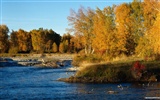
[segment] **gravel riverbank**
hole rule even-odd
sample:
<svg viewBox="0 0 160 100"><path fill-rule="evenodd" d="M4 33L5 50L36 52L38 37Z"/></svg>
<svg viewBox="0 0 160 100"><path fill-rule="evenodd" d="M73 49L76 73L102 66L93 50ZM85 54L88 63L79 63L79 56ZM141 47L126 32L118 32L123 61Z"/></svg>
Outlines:
<svg viewBox="0 0 160 100"><path fill-rule="evenodd" d="M11 57L0 57L1 58L0 63L0 65L1 67L13 65L11 62L14 62L14 65L18 64L16 65L29 66L44 67L56 68L61 67L68 65L70 65L73 57L73 55L69 54L44 54L46 55L42 54L44 55L40 54L30 54L28 55L19 56Z"/></svg>

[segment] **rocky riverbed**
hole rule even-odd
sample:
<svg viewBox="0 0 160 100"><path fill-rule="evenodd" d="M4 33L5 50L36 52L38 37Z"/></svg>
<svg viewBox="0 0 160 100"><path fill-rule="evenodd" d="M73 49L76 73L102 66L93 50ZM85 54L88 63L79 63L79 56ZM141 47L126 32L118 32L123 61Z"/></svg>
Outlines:
<svg viewBox="0 0 160 100"><path fill-rule="evenodd" d="M0 57L0 67L11 66L29 66L42 67L57 68L65 66L67 66L71 65L72 57L73 56L70 56L66 55L68 56L63 55L65 56L60 55L44 56L40 55L42 56L31 56L23 57L25 56L21 57L17 56L18 57Z"/></svg>

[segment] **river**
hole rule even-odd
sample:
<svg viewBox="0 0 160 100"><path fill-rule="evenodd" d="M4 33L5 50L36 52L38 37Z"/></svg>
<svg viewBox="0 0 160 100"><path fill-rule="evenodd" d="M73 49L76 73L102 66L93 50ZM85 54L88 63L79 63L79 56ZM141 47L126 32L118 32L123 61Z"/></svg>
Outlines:
<svg viewBox="0 0 160 100"><path fill-rule="evenodd" d="M127 99L125 100L146 99L155 97L160 99L159 97L160 95L160 88L159 83L150 83L148 86L148 83L140 84L123 83L119 84L97 84L71 83L67 83L59 81L56 80L59 78L63 78L68 77L74 74L74 72L67 72L67 68L71 67L69 66L56 69L48 68L29 67L23 66L12 66L8 67L0 67L0 99L3 100L53 100L57 99L64 100L122 100ZM118 85L123 87L124 88L119 88L117 87ZM109 91L116 91L113 93L109 93Z"/></svg>

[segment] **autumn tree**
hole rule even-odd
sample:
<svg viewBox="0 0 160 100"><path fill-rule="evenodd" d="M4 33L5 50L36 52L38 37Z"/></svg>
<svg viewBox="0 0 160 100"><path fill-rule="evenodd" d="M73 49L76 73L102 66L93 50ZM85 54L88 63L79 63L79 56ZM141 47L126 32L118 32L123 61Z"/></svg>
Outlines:
<svg viewBox="0 0 160 100"><path fill-rule="evenodd" d="M57 47L57 52L59 52L59 47L61 40L61 36L51 29L47 32L49 32L48 38L49 37L48 39L52 41L52 44L55 43L56 43ZM52 45L50 46L52 47ZM52 49L53 49L54 48L52 48Z"/></svg>
<svg viewBox="0 0 160 100"><path fill-rule="evenodd" d="M61 42L59 48L59 52L61 53L65 53L65 46L64 42Z"/></svg>
<svg viewBox="0 0 160 100"><path fill-rule="evenodd" d="M24 29L20 29L18 30L16 35L18 40L17 39L18 47L19 52L29 52L30 51L32 47L31 42L31 36L28 32L23 30Z"/></svg>
<svg viewBox="0 0 160 100"><path fill-rule="evenodd" d="M9 45L8 38L8 34L9 30L7 26L5 25L0 25L0 53L4 53L8 51Z"/></svg>
<svg viewBox="0 0 160 100"><path fill-rule="evenodd" d="M130 18L131 16L132 24L131 22L133 30L132 32L134 40L135 46L134 44L135 48L134 46L135 49L138 44L138 42L141 36L142 37L144 34L144 23L143 10L143 6L141 0L132 0L134 1L130 4L131 6L131 8L132 12Z"/></svg>
<svg viewBox="0 0 160 100"><path fill-rule="evenodd" d="M53 47L53 43L56 43L57 47L57 51L58 51L58 47L59 47L61 40L61 36L51 29L49 30L45 30L46 32L46 36L45 36L47 44L49 42L48 48L49 47L48 49L51 50L53 50L52 45Z"/></svg>
<svg viewBox="0 0 160 100"><path fill-rule="evenodd" d="M149 39L148 40L148 42L147 42L149 45L150 49L152 52L152 54L160 55L160 3L158 2L156 2L157 8L157 9L154 8L153 10L155 11L152 11L156 13L155 18L157 19L153 19L154 20L153 24L150 28L150 29L147 30L145 34L145 38ZM151 3L153 5L154 5L152 1ZM153 20L151 19L149 19L151 20Z"/></svg>
<svg viewBox="0 0 160 100"><path fill-rule="evenodd" d="M85 53L88 54L90 54L91 53L93 49L92 47L93 29L93 18L95 14L93 10L89 8L87 9L86 9L82 7L78 10L77 14L74 10L71 10L71 13L69 17L68 18L68 19L70 23L71 24L68 24L72 26L70 30L72 30L73 33L74 31L75 36L82 37L84 38L80 38L83 40L79 40L83 43L81 44L84 44L85 49Z"/></svg>
<svg viewBox="0 0 160 100"><path fill-rule="evenodd" d="M31 33L32 41L33 50L39 52L42 50L43 50L42 53L44 50L44 48L41 48L44 44L45 43L41 40L43 40L43 36L41 35L42 33L38 30L33 30L29 33Z"/></svg>
<svg viewBox="0 0 160 100"><path fill-rule="evenodd" d="M148 33L149 39L149 40L152 45L151 44L154 54L159 55L160 55L160 11L157 15L157 17L152 27L149 31Z"/></svg>
<svg viewBox="0 0 160 100"><path fill-rule="evenodd" d="M124 3L116 7L115 13L116 17L116 21L117 35L116 34L117 38L117 48L119 52L119 54L124 54L129 55L133 54L133 53L135 49L135 44L133 36L133 29L134 31L133 27L132 20L130 16L131 16L132 10L129 4Z"/></svg>
<svg viewBox="0 0 160 100"><path fill-rule="evenodd" d="M144 0L143 7L144 22L145 31L149 30L153 25L155 20L156 20L157 15L158 11L155 9L155 5L158 6L157 4L159 4L159 1L155 0Z"/></svg>
<svg viewBox="0 0 160 100"><path fill-rule="evenodd" d="M52 50L52 46L54 42L57 44L58 48L59 48L59 45L61 40L61 36L52 30L50 29L51 30L40 28L37 30L33 30L30 32L32 37L32 42L33 50L37 52L41 52L42 53L50 51L49 52ZM59 49L57 50L59 51Z"/></svg>
<svg viewBox="0 0 160 100"><path fill-rule="evenodd" d="M18 40L17 33L18 35L17 31L12 30L11 34L10 35L10 44L9 53L14 53L14 54L18 53Z"/></svg>
<svg viewBox="0 0 160 100"><path fill-rule="evenodd" d="M49 39L45 46L45 51L49 53L51 52L52 45L52 41L50 40Z"/></svg>
<svg viewBox="0 0 160 100"><path fill-rule="evenodd" d="M64 41L68 43L64 43L68 45L66 45L67 47L67 52L71 53L69 52L73 51L70 49L72 49L71 45L72 47L71 42L72 37L68 32L67 34L63 34L62 38L62 42L64 42Z"/></svg>
<svg viewBox="0 0 160 100"><path fill-rule="evenodd" d="M18 45L18 41L17 34L18 34L17 31L12 30L11 34L10 35L10 43L11 47L17 47L18 46L17 43Z"/></svg>
<svg viewBox="0 0 160 100"><path fill-rule="evenodd" d="M114 33L115 29L114 16L114 7L107 7L102 10L101 11L98 7L96 10L96 13L93 20L94 20L94 27L93 29L94 33L93 31L94 36L93 41L93 46L95 49L97 51L101 53L106 53L108 55L112 55L113 57L114 52L113 54L115 47L115 31Z"/></svg>
<svg viewBox="0 0 160 100"><path fill-rule="evenodd" d="M81 35L77 36L73 36L71 39L71 44L72 52L76 52L77 53L84 49L84 46L81 41L83 37L84 36L79 36Z"/></svg>
<svg viewBox="0 0 160 100"><path fill-rule="evenodd" d="M56 43L54 42L52 46L54 54L55 53L58 51L58 47Z"/></svg>
<svg viewBox="0 0 160 100"><path fill-rule="evenodd" d="M144 24L144 34L141 38L136 49L137 54L143 56L153 56L155 54L159 54L159 36L160 38L159 29L159 21L160 3L158 1L154 0L144 0L143 7Z"/></svg>

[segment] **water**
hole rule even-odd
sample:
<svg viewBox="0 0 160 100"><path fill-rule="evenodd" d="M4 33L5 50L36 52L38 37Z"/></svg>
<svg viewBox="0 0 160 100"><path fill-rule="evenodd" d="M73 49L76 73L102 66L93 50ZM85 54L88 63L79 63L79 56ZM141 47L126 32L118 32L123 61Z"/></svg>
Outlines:
<svg viewBox="0 0 160 100"><path fill-rule="evenodd" d="M35 99L42 100L42 99L49 100L57 99L64 100L94 100L121 100L126 99L132 100L139 99L143 99L147 96L148 97L156 97L160 96L160 86L157 84L160 84L160 83L151 83L148 87L146 82L144 85L140 84L122 83L123 89L119 89L117 86L121 84L93 84L73 83L68 83L57 81L58 78L62 78L67 77L74 74L74 72L70 72L66 73L68 71L65 69L69 67L65 67L57 69L46 68L28 67L17 66L13 66L11 67L1 67L0 70L0 99L3 100L26 100L24 99L35 100ZM116 91L116 93L112 94L108 93L108 91Z"/></svg>

